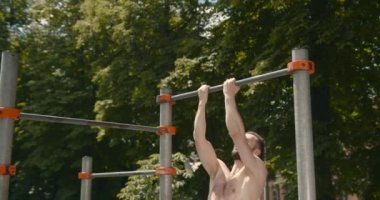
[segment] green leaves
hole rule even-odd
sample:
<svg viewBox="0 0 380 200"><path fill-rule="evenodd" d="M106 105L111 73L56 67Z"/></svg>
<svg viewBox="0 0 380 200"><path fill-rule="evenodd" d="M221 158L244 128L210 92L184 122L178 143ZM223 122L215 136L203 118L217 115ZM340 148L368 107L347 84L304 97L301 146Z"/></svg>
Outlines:
<svg viewBox="0 0 380 200"><path fill-rule="evenodd" d="M129 177L128 181L125 186L120 192L117 196L119 199L126 200L135 200L156 199L159 194L159 176L151 175L153 176L133 176ZM185 168L186 163L189 162L188 157L181 153L175 153L172 157L173 166L176 168L177 174L174 178L172 183L173 195L173 199L180 199L190 200L197 199L195 195L196 195L197 191L193 189L193 190L190 189L191 192L184 192L184 188L189 185L186 180L193 176L192 171ZM141 160L137 162L139 166L138 170L149 170L156 169L159 165L159 154L151 154L148 159Z"/></svg>
<svg viewBox="0 0 380 200"><path fill-rule="evenodd" d="M376 1L259 1L219 1L215 4L200 4L196 1L125 0L121 1L92 0L78 1L61 1L51 0L32 2L14 0L0 3L0 49L12 48L20 52L22 59L18 87L18 106L27 112L112 121L154 126L158 125L159 109L154 99L161 87L171 87L174 94L195 90L202 84L218 85L231 76L239 79L284 68L290 60L290 50L300 46L309 48L310 57L316 64L316 74L311 76L314 115L320 116L314 119L313 125L318 199L334 199L342 193L358 193L364 199L375 199L379 197L379 181L378 165L380 118L379 106L380 52L378 35L380 27L379 16L380 4ZM148 157L158 150L158 141L156 135L138 132L91 128L27 122L22 121L17 126L15 136L14 162L19 165L19 176L12 183L12 199L77 199L80 185L75 176L80 167L79 160L84 155L93 155L96 164L94 168L98 171L104 171L153 167L157 164L157 155ZM292 78L281 78L244 87L238 97L239 108L247 130L254 130L266 137L268 166L273 177L278 174L284 179L280 182L287 188L287 199L297 199L292 88ZM180 131L173 139L173 150L180 153L174 155L175 165L179 170L183 170L182 161L196 149L190 145L197 98L177 102L173 109L173 123ZM229 163L232 143L226 132L224 119L223 98L221 94L212 94L207 108L208 138L215 147L219 157ZM202 168L191 177L179 176L174 183L176 198L201 199L208 197L208 179ZM131 177L118 197L122 199L140 198L157 199L157 177ZM123 183L106 181L97 183L104 191L94 191L97 199L112 199ZM318 93L322 87L326 93ZM139 189L147 190L143 195Z"/></svg>

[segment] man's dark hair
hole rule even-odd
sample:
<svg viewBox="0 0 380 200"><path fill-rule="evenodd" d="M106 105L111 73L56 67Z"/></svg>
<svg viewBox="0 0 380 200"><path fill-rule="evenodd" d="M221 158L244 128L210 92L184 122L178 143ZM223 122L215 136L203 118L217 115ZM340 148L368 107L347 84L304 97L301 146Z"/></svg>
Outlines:
<svg viewBox="0 0 380 200"><path fill-rule="evenodd" d="M251 131L248 131L247 134L251 134L255 136L258 140L258 142L261 154L260 152L260 155L258 157L262 160L264 161L265 155L265 142L264 138L255 132Z"/></svg>

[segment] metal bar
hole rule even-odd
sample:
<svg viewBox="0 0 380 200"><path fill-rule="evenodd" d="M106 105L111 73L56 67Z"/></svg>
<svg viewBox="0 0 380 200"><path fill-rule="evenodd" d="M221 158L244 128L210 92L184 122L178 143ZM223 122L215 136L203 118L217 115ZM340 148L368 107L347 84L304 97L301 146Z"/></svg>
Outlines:
<svg viewBox="0 0 380 200"><path fill-rule="evenodd" d="M289 75L287 69L283 69L277 71L271 72L261 75L251 77L239 80L236 81L236 84L240 86L246 85L250 83L262 81L279 77L287 75ZM176 101L193 97L196 97L197 95L197 91L190 91L192 92L187 92L185 93L172 96L172 99ZM223 84L215 86L209 88L209 93L213 93L215 92L222 91L223 89Z"/></svg>
<svg viewBox="0 0 380 200"><path fill-rule="evenodd" d="M2 52L1 64L0 85L0 106L2 107L15 108L16 92L16 86L18 69L18 65L19 55L14 53L8 52ZM0 164L8 166L11 162L12 148L14 119L2 118L0 121ZM10 175L0 175L0 200L7 200L9 195L9 187Z"/></svg>
<svg viewBox="0 0 380 200"><path fill-rule="evenodd" d="M163 167L171 167L172 145L172 136L166 133L160 136L160 165ZM160 193L159 200L172 200L172 187L171 189L172 181L172 176L168 175L161 175L160 178ZM160 125L162 126L171 125L172 123L172 106L170 103L166 102L167 103L161 103L160 106ZM165 88L160 90L160 95L171 94L171 89Z"/></svg>
<svg viewBox="0 0 380 200"><path fill-rule="evenodd" d="M156 171L154 170L139 170L137 171L116 172L112 172L96 173L92 173L91 177L94 178L108 178L119 177L123 177L139 175L150 175L155 174Z"/></svg>
<svg viewBox="0 0 380 200"><path fill-rule="evenodd" d="M82 179L81 182L81 195L80 200L91 200L91 192L92 184L92 180L91 178L89 179ZM82 172L85 172L91 174L92 172L92 157L86 156L85 155L82 159Z"/></svg>
<svg viewBox="0 0 380 200"><path fill-rule="evenodd" d="M24 120L28 120L46 122L58 123L67 124L82 125L93 126L110 128L121 129L132 130L136 131L157 132L158 128L157 127L153 127L137 125L127 124L123 123L109 122L92 120L82 119L63 117L54 116L48 115L33 114L27 113L21 113L20 115L20 119Z"/></svg>
<svg viewBox="0 0 380 200"><path fill-rule="evenodd" d="M313 146L313 141L312 124L311 111L310 86L309 73L305 70L298 70L293 73L294 100L295 116L296 148L298 183L298 199L303 200L316 200L315 187L314 157ZM308 60L308 51L305 49L294 49L292 52L292 60Z"/></svg>

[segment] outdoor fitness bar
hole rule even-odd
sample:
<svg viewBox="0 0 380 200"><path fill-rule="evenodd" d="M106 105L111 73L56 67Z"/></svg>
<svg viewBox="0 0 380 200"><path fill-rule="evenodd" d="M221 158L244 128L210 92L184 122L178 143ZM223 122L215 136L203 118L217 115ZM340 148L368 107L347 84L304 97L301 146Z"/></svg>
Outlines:
<svg viewBox="0 0 380 200"><path fill-rule="evenodd" d="M159 200L172 200L172 176L175 175L175 170L172 166L172 137L175 133L175 127L172 126L172 106L174 101L197 96L197 91L194 91L172 96L171 89L165 88L160 90L159 102L160 104L160 127L153 127L101 121L71 118L37 114L21 113L15 108L16 90L16 84L18 68L18 55L10 52L3 52L1 62L0 87L0 186L0 200L8 200L9 182L10 176L15 174L15 169L11 162L11 154L13 135L14 120L18 119L68 124L83 125L151 132L157 133L160 137L160 167L155 170L148 170L120 172L92 173L92 158L87 156L82 158L82 171L78 174L81 181L81 200L91 200L91 187L93 178L122 177L136 175L146 175L155 174L160 176L160 187ZM288 64L288 68L236 81L236 84L240 86L255 82L271 79L291 74L293 75L295 122L296 145L298 184L298 199L307 200L316 200L315 187L314 156L313 147L310 88L310 73L314 72L314 64L308 60L308 51L305 49L293 49L292 54L292 62ZM218 85L210 88L209 92L211 93L223 90L223 85Z"/></svg>
<svg viewBox="0 0 380 200"><path fill-rule="evenodd" d="M92 173L91 177L94 179L95 178L107 178L120 177L124 177L138 175L154 175L156 171L157 170L138 170L136 171L115 172L108 172L96 173Z"/></svg>
<svg viewBox="0 0 380 200"><path fill-rule="evenodd" d="M66 124L82 125L93 126L110 128L121 129L132 130L137 131L156 132L159 130L157 127L153 127L137 125L127 124L124 123L108 122L94 120L78 119L74 118L62 117L47 115L34 114L24 113L20 113L20 119L24 120L28 120L44 122L48 122Z"/></svg>
<svg viewBox="0 0 380 200"><path fill-rule="evenodd" d="M91 196L92 180L90 176L90 175L92 172L92 164L93 162L92 157L86 156L85 155L82 159L82 168L81 173L77 177L81 179L81 191L80 200L91 200Z"/></svg>
<svg viewBox="0 0 380 200"><path fill-rule="evenodd" d="M295 111L295 129L296 147L297 169L298 193L298 199L305 200L316 200L315 185L314 156L313 145L312 121L311 110L310 83L308 70L297 70L293 72L294 109ZM292 60L293 62L301 60L308 60L308 50L304 49L292 49Z"/></svg>
<svg viewBox="0 0 380 200"><path fill-rule="evenodd" d="M291 69L289 72L289 65L288 68L240 80L236 81L236 84L240 86L255 82L267 80L291 74L293 75L294 106L295 112L295 130L297 163L298 193L298 199L307 200L316 200L315 185L315 177L314 160L313 141L311 107L309 69L305 68L301 70L298 68L295 70ZM308 61L308 49L292 49L292 62L294 63L298 61ZM172 96L173 101L194 97L198 95L198 91L194 91ZM209 93L220 91L223 89L223 85L218 85L209 88ZM296 67L306 67L306 65Z"/></svg>
<svg viewBox="0 0 380 200"><path fill-rule="evenodd" d="M159 152L160 164L161 167L168 168L172 167L172 134L165 133L160 135L160 148ZM160 185L159 200L172 200L172 175L161 175L159 181ZM172 125L172 103L168 102L160 102L160 126L168 126ZM167 88L161 88L160 91L160 95L171 95L172 93L171 89Z"/></svg>
<svg viewBox="0 0 380 200"><path fill-rule="evenodd" d="M92 168L93 162L92 157L86 156L85 155L82 159L82 172L80 172L78 176L81 180L81 196L80 200L91 200L91 196L92 180L96 178L106 178L125 177L139 175L154 175L156 172L156 170L140 170L136 171L116 172L92 173Z"/></svg>
<svg viewBox="0 0 380 200"><path fill-rule="evenodd" d="M12 173L10 169L12 169L11 161L12 149L13 135L14 119L13 119L3 115L0 119L0 166L1 170L0 179L0 200L7 200L9 195L9 187L10 175L14 175L15 171ZM18 68L18 55L10 52L2 52L1 64L0 85L0 107L12 109L15 107L16 91L16 87Z"/></svg>
<svg viewBox="0 0 380 200"><path fill-rule="evenodd" d="M172 102L164 97L171 97L171 89L167 88L161 88L160 91L159 99L158 103L160 104L160 128L155 129L160 138L160 167L155 170L143 170L124 172L114 172L96 173L92 173L92 158L87 156L82 158L82 171L78 175L78 177L81 181L81 200L91 200L91 195L92 179L97 178L118 177L122 177L136 175L150 175L154 174L160 176L159 180L160 188L159 196L159 200L172 200L172 176L175 175L175 168L172 167L172 137L175 133L175 127L171 127L172 121Z"/></svg>
<svg viewBox="0 0 380 200"><path fill-rule="evenodd" d="M236 81L236 84L240 86L249 84L250 83L262 81L271 79L287 75L289 75L288 69L283 69L277 71L271 72L261 75L251 77L239 80ZM192 92L188 92L176 95L175 95L171 98L176 101L193 97L195 97L199 94L198 93L197 91L190 91ZM220 85L209 87L209 93L212 93L217 92L223 90L223 84Z"/></svg>

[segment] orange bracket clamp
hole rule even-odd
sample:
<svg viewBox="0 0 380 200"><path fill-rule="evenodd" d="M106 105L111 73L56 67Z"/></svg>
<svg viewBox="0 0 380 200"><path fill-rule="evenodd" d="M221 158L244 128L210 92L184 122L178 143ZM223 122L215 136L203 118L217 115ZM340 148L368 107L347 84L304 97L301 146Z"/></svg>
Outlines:
<svg viewBox="0 0 380 200"><path fill-rule="evenodd" d="M167 133L171 135L175 135L176 133L176 127L172 126L159 126L158 128L157 135L164 135L162 134Z"/></svg>
<svg viewBox="0 0 380 200"><path fill-rule="evenodd" d="M11 176L15 176L17 171L16 166L14 165L0 165L0 176L10 175Z"/></svg>
<svg viewBox="0 0 380 200"><path fill-rule="evenodd" d="M155 175L159 175L157 176L164 175L169 175L173 176L176 175L176 169L173 167L161 167L163 166L159 167L156 170Z"/></svg>
<svg viewBox="0 0 380 200"><path fill-rule="evenodd" d="M165 94L163 95L158 95L156 98L156 102L159 103L171 103L169 104L173 105L175 104L175 100L173 100L171 95Z"/></svg>
<svg viewBox="0 0 380 200"><path fill-rule="evenodd" d="M83 180L92 179L92 177L91 173L85 172L79 172L78 175L78 179Z"/></svg>
<svg viewBox="0 0 380 200"><path fill-rule="evenodd" d="M0 118L9 118L14 120L18 120L20 115L20 110L13 108L0 107Z"/></svg>
<svg viewBox="0 0 380 200"><path fill-rule="evenodd" d="M297 61L289 62L287 65L288 72L290 73L297 70L306 70L309 74L313 74L315 71L315 66L314 62L313 62L309 60L295 60Z"/></svg>

